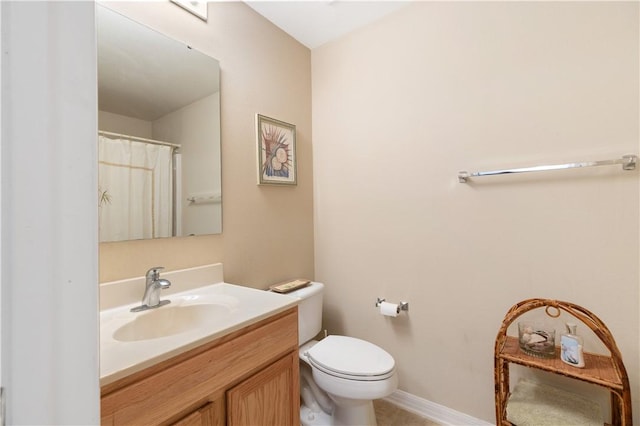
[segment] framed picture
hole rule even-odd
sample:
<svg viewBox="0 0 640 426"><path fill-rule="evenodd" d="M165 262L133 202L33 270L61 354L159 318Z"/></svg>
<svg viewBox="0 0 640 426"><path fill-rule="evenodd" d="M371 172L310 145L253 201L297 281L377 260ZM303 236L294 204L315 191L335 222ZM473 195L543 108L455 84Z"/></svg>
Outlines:
<svg viewBox="0 0 640 426"><path fill-rule="evenodd" d="M181 7L206 22L208 18L208 13L207 9L208 3L207 1L183 0L170 0L175 4Z"/></svg>
<svg viewBox="0 0 640 426"><path fill-rule="evenodd" d="M258 184L270 184L293 185L297 185L296 156L296 127L294 125L258 114L256 117L257 139L258 163Z"/></svg>

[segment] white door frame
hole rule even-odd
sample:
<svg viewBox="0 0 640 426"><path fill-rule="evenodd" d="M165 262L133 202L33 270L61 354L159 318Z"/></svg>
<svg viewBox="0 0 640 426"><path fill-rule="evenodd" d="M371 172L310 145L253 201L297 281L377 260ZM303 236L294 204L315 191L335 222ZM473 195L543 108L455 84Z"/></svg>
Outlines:
<svg viewBox="0 0 640 426"><path fill-rule="evenodd" d="M1 104L1 223L0 280L1 288L1 376L6 398L6 423L11 424L99 424L99 417L97 181L96 141L97 137L97 88L94 2L0 2L0 17L2 21Z"/></svg>

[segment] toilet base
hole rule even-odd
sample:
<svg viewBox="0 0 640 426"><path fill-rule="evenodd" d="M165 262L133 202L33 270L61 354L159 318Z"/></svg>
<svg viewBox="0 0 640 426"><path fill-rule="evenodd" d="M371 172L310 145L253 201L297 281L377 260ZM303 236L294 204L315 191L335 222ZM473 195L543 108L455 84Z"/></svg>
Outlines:
<svg viewBox="0 0 640 426"><path fill-rule="evenodd" d="M306 426L333 426L333 420L332 416L328 414L321 410L315 412L303 404L301 404L300 411L300 419L301 425Z"/></svg>
<svg viewBox="0 0 640 426"><path fill-rule="evenodd" d="M300 414L300 422L304 426L378 426L372 401L352 400L348 400L342 399L341 404L336 405L333 415L329 415L323 411L315 412L301 403Z"/></svg>
<svg viewBox="0 0 640 426"><path fill-rule="evenodd" d="M336 404L333 416L333 426L351 426L355 425L364 426L377 426L377 423L374 408L372 400L350 400L342 398L332 398Z"/></svg>

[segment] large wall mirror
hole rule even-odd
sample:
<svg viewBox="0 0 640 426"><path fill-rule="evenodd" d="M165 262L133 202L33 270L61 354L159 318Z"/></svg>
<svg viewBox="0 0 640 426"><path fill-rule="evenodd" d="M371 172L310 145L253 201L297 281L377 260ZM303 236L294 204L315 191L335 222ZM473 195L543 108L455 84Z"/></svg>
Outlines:
<svg viewBox="0 0 640 426"><path fill-rule="evenodd" d="M99 228L100 242L221 233L222 228L220 134L220 110L219 65L217 60L117 13L101 5L97 5L98 74Z"/></svg>

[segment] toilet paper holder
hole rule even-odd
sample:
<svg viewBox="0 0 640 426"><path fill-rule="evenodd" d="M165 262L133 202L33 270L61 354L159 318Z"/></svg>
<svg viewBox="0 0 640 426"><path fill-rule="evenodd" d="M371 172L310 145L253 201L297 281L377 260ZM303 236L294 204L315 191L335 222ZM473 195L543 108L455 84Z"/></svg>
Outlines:
<svg viewBox="0 0 640 426"><path fill-rule="evenodd" d="M409 309L409 303L407 302L402 302L402 301L398 304L397 308L397 312L398 314L402 311L408 311ZM381 303L386 301L386 299L384 298L377 298L377 300L375 304L375 307L379 307Z"/></svg>

